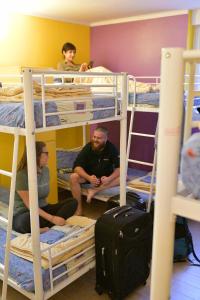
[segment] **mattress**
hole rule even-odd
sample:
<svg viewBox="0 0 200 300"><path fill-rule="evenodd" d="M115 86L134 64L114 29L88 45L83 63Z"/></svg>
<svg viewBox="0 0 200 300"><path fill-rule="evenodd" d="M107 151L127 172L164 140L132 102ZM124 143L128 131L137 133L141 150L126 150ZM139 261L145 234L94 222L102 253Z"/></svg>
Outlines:
<svg viewBox="0 0 200 300"><path fill-rule="evenodd" d="M107 118L114 116L115 110L113 109L107 109L110 107L114 107L115 103L114 98L108 98L102 97L95 98L95 95L92 99L76 101L75 100L71 101L51 101L45 103L46 107L46 112L48 113L66 111L70 111L74 110L78 112L73 113L50 116L46 116L46 126L57 126L63 124L77 122L95 120ZM24 128L25 126L24 106L23 102L5 102L0 100L0 125L12 127L17 127ZM36 128L40 128L43 127L43 115L42 102L38 100L34 100L34 116ZM104 108L105 106L105 110L86 112L80 110L89 109Z"/></svg>
<svg viewBox="0 0 200 300"><path fill-rule="evenodd" d="M159 102L160 94L159 92L150 92L148 93L137 93L136 95L133 93L129 93L129 104L133 104L134 102L134 97L135 95L136 104L139 105L148 105L152 106L157 107L159 106Z"/></svg>

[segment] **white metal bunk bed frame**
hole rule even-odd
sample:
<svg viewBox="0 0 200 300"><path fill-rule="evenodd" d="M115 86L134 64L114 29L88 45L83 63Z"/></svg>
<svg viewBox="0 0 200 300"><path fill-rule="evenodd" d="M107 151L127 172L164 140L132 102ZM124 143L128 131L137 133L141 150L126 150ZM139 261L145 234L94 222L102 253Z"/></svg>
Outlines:
<svg viewBox="0 0 200 300"><path fill-rule="evenodd" d="M154 218L153 253L151 279L151 300L160 300L161 294L163 300L169 299L170 295L170 289L173 260L175 221L176 215L183 216L200 222L200 202L194 199L181 196L177 194L178 170L179 166L181 133L183 108L183 94L184 72L184 67L186 63L190 65L190 75L194 76L194 63L200 63L200 50L185 50L178 48L162 49L161 76L160 115L159 120L158 147L158 156L156 202ZM191 134L193 97L189 97L186 113L184 135L185 139ZM189 95L193 94L190 90ZM192 90L193 83L190 87ZM192 79L189 80L192 84Z"/></svg>
<svg viewBox="0 0 200 300"><path fill-rule="evenodd" d="M39 234L40 236L39 225L38 205L37 184L36 155L35 148L35 133L42 132L92 124L101 122L117 120L120 121L120 194L120 205L124 205L126 201L126 150L127 106L127 98L128 94L127 83L127 73L112 73L108 75L115 78L112 86L115 92L115 115L108 118L81 122L56 126L46 126L46 116L60 114L58 113L45 113L45 108L44 93L45 86L52 86L45 83L45 75L64 78L65 77L75 77L106 76L109 74L89 73L75 73L51 71L41 73L29 68L25 68L22 72L24 91L24 96L25 128L19 128L4 126L0 126L0 132L8 133L14 135L14 144L12 168L12 172L0 170L0 174L11 177L11 187L9 203L8 220L1 218L0 221L7 224L7 231L5 255L4 267L0 274L0 278L3 279L2 300L6 300L7 288L8 284L29 298L37 300L47 299L95 266L93 262L86 266L68 279L64 280L53 287L52 281L50 290L44 292L43 288L41 270L41 256ZM33 259L35 293L29 293L20 287L8 276L10 241L12 229L12 221L14 205L15 184L16 180L19 136L23 134L26 138L28 168L28 177L30 204L31 226L32 237ZM43 128L35 128L33 102L33 75L41 75L42 90L43 124ZM118 115L117 94L117 76L122 76L121 101L121 108L120 115ZM78 84L77 87L86 87L86 85ZM97 111L102 109L93 109ZM90 87L95 85L87 85Z"/></svg>

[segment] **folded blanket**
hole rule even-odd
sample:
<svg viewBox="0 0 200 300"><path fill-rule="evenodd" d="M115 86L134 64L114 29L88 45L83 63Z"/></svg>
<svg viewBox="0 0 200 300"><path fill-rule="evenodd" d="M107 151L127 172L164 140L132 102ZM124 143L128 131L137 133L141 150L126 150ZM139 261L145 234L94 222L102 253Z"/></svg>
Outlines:
<svg viewBox="0 0 200 300"><path fill-rule="evenodd" d="M151 186L150 182L151 184L151 176L150 174L146 176L140 178L134 179L133 180L128 182L128 186L132 187L133 188L139 189L147 191L150 191ZM153 191L154 193L156 188L155 183L156 179L154 178Z"/></svg>
<svg viewBox="0 0 200 300"><path fill-rule="evenodd" d="M90 226L90 227L79 234L78 233L74 236L64 241L62 241L51 248L52 259L51 260L52 266L62 262L78 253L82 251L88 247L94 244L94 228L95 220L84 217L74 216L66 220L66 224L83 227ZM11 252L29 261L33 261L32 244L31 238L30 234L22 234L11 241ZM49 258L48 251L46 251L41 253L41 264L44 269L49 268ZM47 248L49 244L40 242L40 247L42 251ZM85 242L84 240L88 238ZM69 250L69 248L73 248Z"/></svg>
<svg viewBox="0 0 200 300"><path fill-rule="evenodd" d="M85 87L84 88L70 87L64 86L62 87L45 87L45 98L52 99L65 99L74 97L85 96L91 96L91 92L89 88ZM23 87L16 86L12 86L10 87L0 88L0 101L4 101L21 102L24 98L24 92ZM42 89L41 85L34 81L33 84L33 98L36 100L40 100L42 97Z"/></svg>

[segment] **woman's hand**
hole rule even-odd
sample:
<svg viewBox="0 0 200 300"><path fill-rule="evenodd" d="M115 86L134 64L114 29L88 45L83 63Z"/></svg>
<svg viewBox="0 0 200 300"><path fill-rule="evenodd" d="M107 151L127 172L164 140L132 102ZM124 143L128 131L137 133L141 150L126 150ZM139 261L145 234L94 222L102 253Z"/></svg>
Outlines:
<svg viewBox="0 0 200 300"><path fill-rule="evenodd" d="M66 224L64 223L66 223L64 218L57 216L52 216L51 223L55 224L56 225L62 226Z"/></svg>

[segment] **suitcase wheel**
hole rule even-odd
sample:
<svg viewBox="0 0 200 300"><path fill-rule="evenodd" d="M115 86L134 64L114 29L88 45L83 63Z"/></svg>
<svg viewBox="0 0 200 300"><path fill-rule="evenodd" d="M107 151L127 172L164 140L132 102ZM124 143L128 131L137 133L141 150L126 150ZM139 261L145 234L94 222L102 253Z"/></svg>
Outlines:
<svg viewBox="0 0 200 300"><path fill-rule="evenodd" d="M102 295L103 294L103 290L101 286L97 285L95 287L96 292L100 295Z"/></svg>

